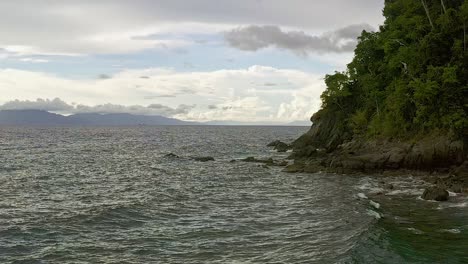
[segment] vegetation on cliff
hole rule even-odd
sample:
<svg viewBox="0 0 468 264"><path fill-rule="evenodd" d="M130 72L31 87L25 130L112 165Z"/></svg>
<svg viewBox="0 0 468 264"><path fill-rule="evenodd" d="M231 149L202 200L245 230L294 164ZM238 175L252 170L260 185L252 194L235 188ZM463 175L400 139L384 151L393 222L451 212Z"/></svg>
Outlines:
<svg viewBox="0 0 468 264"><path fill-rule="evenodd" d="M461 168L468 168L466 155L468 132L468 1L458 0L386 0L383 12L386 20L377 32L363 32L359 39L354 58L345 72L336 72L325 77L327 88L322 95L322 107L312 118L313 125L311 130L293 143L295 163L287 170L312 172L325 169L340 172L393 170L398 169L439 170L447 171L454 166L459 166L465 162ZM448 187L461 185L468 188L468 170L461 170L455 175L465 175L462 182L450 183Z"/></svg>
<svg viewBox="0 0 468 264"><path fill-rule="evenodd" d="M468 2L461 0L386 0L384 10L385 22L377 32L363 32L359 39L359 43L355 51L355 57L344 72L339 72L325 77L327 88L322 97L322 109L313 117L313 121L328 119L334 119L335 138L339 135L337 142L357 136L372 137L410 138L436 131L447 133L459 138L467 137L468 117L468 41L467 37L468 23Z"/></svg>

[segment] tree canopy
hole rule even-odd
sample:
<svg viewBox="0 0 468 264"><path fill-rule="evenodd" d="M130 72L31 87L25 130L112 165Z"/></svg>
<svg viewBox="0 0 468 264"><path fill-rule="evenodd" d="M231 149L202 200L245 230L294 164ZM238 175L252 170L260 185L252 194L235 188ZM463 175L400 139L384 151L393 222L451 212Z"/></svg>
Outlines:
<svg viewBox="0 0 468 264"><path fill-rule="evenodd" d="M351 135L397 137L407 137L430 132L436 130L450 132L460 137L467 137L468 119L468 45L467 41L468 13L468 1L460 0L386 0L383 12L386 20L377 32L362 32L356 49L354 58L345 71L326 76L325 80L327 88L322 97L322 112L339 113Z"/></svg>

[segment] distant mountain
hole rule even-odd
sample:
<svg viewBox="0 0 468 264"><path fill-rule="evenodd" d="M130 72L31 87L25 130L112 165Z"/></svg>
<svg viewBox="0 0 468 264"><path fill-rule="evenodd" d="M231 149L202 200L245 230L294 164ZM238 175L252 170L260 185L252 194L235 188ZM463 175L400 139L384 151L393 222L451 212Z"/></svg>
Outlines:
<svg viewBox="0 0 468 264"><path fill-rule="evenodd" d="M66 116L58 115L59 114L50 113L46 111L34 110L2 110L0 113L0 124L5 125L49 125L68 124L69 122Z"/></svg>
<svg viewBox="0 0 468 264"><path fill-rule="evenodd" d="M52 113L40 110L2 110L0 113L0 125L33 125L38 126L42 125L47 126L123 126L150 125L200 125L199 123L182 121L177 119L170 118L159 116L150 116L126 114L100 114L96 113L78 114L67 116Z"/></svg>
<svg viewBox="0 0 468 264"><path fill-rule="evenodd" d="M199 123L183 121L177 119L169 118L161 116L155 116L135 115L123 113L111 114L107 114L88 113L84 114L77 114L67 117L75 123L81 123L89 125L121 126L149 125L196 125Z"/></svg>

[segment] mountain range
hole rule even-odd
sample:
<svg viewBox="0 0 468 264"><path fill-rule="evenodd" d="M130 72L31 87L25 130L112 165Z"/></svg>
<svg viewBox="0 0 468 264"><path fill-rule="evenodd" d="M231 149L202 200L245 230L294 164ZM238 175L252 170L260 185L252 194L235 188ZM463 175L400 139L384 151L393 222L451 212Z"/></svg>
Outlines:
<svg viewBox="0 0 468 264"><path fill-rule="evenodd" d="M77 114L66 116L41 110L2 110L0 113L0 125L23 125L46 126L126 126L149 125L200 125L200 123L190 122L180 120L161 116L155 116L135 115L124 113L107 114L89 113Z"/></svg>
<svg viewBox="0 0 468 264"><path fill-rule="evenodd" d="M310 121L297 121L289 123L253 122L225 121L211 121L202 123L185 121L161 116L157 116L137 115L125 113L99 114L101 113L83 113L70 115L66 116L42 110L0 110L0 125L41 126L131 126L146 125L150 126L165 125L201 125L224 126L311 126Z"/></svg>

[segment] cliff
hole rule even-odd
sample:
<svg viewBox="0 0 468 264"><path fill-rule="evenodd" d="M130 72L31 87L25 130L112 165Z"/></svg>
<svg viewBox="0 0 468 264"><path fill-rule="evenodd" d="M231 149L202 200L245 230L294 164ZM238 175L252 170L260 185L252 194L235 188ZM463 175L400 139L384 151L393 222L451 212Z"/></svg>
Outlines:
<svg viewBox="0 0 468 264"><path fill-rule="evenodd" d="M377 32L363 32L359 39L354 58L345 71L325 76L327 88L321 97L323 106L311 119L313 126L308 132L293 143L293 152L291 156L296 162L286 170L307 172L328 171L343 173L364 172L380 172L400 170L413 170L444 173L448 177L439 183L449 188L468 190L467 172L468 114L468 46L467 41L468 1L449 1L387 0L383 12L386 20Z"/></svg>

